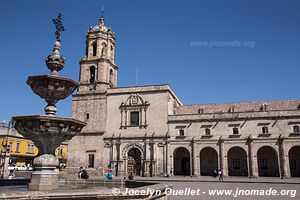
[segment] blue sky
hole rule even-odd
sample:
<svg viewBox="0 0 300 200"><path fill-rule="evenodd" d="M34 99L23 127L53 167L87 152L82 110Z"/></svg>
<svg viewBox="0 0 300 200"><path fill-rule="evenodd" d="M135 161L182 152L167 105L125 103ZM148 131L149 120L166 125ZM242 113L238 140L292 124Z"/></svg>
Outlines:
<svg viewBox="0 0 300 200"><path fill-rule="evenodd" d="M8 120L15 115L43 114L46 103L33 93L25 83L28 75L48 74L44 59L51 53L54 40L54 27L51 20L60 12L64 13L63 20L66 31L62 33L62 55L67 58L65 67L60 74L78 81L79 71L79 61L84 54L85 48L85 35L89 27L98 23L102 4L104 4L106 23L115 33L117 38L116 55L116 61L119 67L118 80L118 86L144 85L169 83L184 104L214 103L290 99L299 99L300 49L300 0L189 0L185 1L171 0L167 1L155 0L150 1L130 0L91 0L87 1L47 0L40 1L36 0L0 0L0 8L1 45L0 52L1 68L0 89L1 93L0 104L0 120ZM71 97L58 104L58 115L71 116ZM233 42L240 42L242 46L229 46ZM252 42L252 47L242 44ZM203 46L207 42L210 46ZM138 75L136 80L136 70Z"/></svg>

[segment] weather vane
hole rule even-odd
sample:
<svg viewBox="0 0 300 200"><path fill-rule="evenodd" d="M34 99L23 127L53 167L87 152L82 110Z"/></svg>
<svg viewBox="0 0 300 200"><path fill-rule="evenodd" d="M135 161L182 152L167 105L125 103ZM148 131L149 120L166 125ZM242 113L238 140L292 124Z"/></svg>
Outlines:
<svg viewBox="0 0 300 200"><path fill-rule="evenodd" d="M63 14L59 13L57 18L53 19L52 19L54 26L55 24L56 30L55 32L56 40L60 42L60 36L61 32L65 31L64 27L62 23L62 15Z"/></svg>

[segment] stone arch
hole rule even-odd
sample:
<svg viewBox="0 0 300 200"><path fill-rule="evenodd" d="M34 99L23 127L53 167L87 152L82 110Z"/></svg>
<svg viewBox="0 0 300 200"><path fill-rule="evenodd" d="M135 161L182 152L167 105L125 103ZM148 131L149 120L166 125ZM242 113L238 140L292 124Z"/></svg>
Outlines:
<svg viewBox="0 0 300 200"><path fill-rule="evenodd" d="M218 154L216 150L214 148L210 147L204 147L200 152L200 175L203 176L213 176L215 170L218 170Z"/></svg>
<svg viewBox="0 0 300 200"><path fill-rule="evenodd" d="M228 165L228 175L231 176L248 176L248 175L247 154L243 147L235 146L229 149L227 153Z"/></svg>
<svg viewBox="0 0 300 200"><path fill-rule="evenodd" d="M97 41L93 41L95 42L92 42L92 54L93 56L97 56Z"/></svg>
<svg viewBox="0 0 300 200"><path fill-rule="evenodd" d="M93 65L89 67L90 74L89 77L89 81L90 83L94 83L96 79L96 67Z"/></svg>
<svg viewBox="0 0 300 200"><path fill-rule="evenodd" d="M175 149L173 153L173 163L174 175L180 175L189 176L190 174L190 153L188 149L184 147L179 147Z"/></svg>
<svg viewBox="0 0 300 200"><path fill-rule="evenodd" d="M259 176L276 177L280 176L279 175L279 174L278 155L276 151L273 147L269 146L263 146L258 149L257 154L258 173Z"/></svg>
<svg viewBox="0 0 300 200"><path fill-rule="evenodd" d="M127 154L127 171L128 173L132 173L134 175L141 176L142 174L142 153L137 147L133 147L131 148L130 148Z"/></svg>
<svg viewBox="0 0 300 200"><path fill-rule="evenodd" d="M127 159L128 157L128 151L132 148L136 148L140 150L141 152L142 159L144 157L143 152L143 146L140 144L136 142L132 143L130 143L124 146L122 150L122 154L121 154L123 158L123 159Z"/></svg>
<svg viewBox="0 0 300 200"><path fill-rule="evenodd" d="M289 159L290 171L291 177L300 177L300 146L292 146L294 147L290 148L289 152L288 156L289 154Z"/></svg>

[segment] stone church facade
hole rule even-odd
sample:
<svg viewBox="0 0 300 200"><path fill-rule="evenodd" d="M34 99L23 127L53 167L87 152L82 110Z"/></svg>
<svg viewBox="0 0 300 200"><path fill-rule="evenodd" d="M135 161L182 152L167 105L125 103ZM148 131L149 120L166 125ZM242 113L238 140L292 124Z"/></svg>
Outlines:
<svg viewBox="0 0 300 200"><path fill-rule="evenodd" d="M222 169L225 176L246 176L257 177L261 176L288 177L300 177L300 100L289 100L262 102L184 105L169 85L159 85L124 87L117 87L117 77L118 67L115 61L115 35L110 28L105 26L103 17L101 17L98 25L91 27L86 35L86 55L80 60L80 86L72 101L72 117L87 122L87 126L83 128L80 134L69 141L68 165L67 169L69 173L76 173L80 166L86 167L89 172L93 174L103 175L108 168L112 168L116 176L126 176L131 172L138 176L159 176L162 172L174 175L195 176L211 176L215 169Z"/></svg>

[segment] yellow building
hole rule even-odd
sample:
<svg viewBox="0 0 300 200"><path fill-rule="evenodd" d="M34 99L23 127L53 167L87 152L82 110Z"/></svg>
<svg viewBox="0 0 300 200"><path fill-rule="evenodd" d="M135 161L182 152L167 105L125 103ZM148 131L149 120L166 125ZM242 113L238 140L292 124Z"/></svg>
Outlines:
<svg viewBox="0 0 300 200"><path fill-rule="evenodd" d="M31 140L26 139L21 135L14 130L16 129L10 129L8 134L8 125L4 123L0 123L0 147L2 159L5 154L5 150L6 152L6 156L10 156L9 163L10 165L14 164L18 166L23 166L29 164L32 166L34 158L38 155L38 150L37 148ZM60 161L61 162L66 163L67 159L67 154L68 148L67 143L63 143L62 145L58 147L55 151L55 155Z"/></svg>
<svg viewBox="0 0 300 200"><path fill-rule="evenodd" d="M59 159L60 163L62 163L66 164L67 162L67 160L68 146L67 142L63 142L55 151L55 156Z"/></svg>

